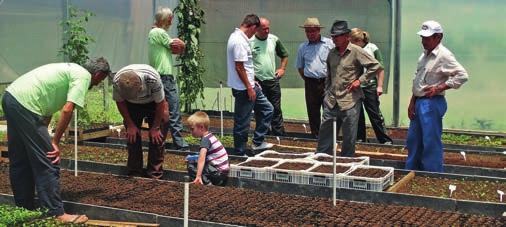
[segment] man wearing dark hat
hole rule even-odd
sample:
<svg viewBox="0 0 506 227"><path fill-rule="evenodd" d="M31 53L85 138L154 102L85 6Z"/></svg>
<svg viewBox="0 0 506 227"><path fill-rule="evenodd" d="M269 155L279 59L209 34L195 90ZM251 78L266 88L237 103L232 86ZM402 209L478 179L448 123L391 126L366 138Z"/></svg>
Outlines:
<svg viewBox="0 0 506 227"><path fill-rule="evenodd" d="M406 143L408 150L408 156L406 162L406 169L440 172L444 172L443 165L442 126L442 119L447 109L447 105L445 97L445 90L452 88L457 89L465 83L468 79L468 75L466 71L451 52L440 43L443 37L443 29L439 23L431 20L423 23L421 29L417 34L421 36L423 48L426 49L419 58L416 72L413 80L412 95L408 109L408 115L411 121L410 122Z"/></svg>
<svg viewBox="0 0 506 227"><path fill-rule="evenodd" d="M148 65L142 64L133 64L120 69L115 75L113 79L113 98L116 102L119 111L123 118L124 124L127 130L128 162L127 160L128 175L133 176L142 176L146 175L150 178L160 178L164 172L162 168L164 157L164 144L168 130L168 105L165 97L163 84L160 76L154 68ZM149 146L147 168L146 174L142 171L143 163L142 143L140 129L142 122L145 117L149 125Z"/></svg>
<svg viewBox="0 0 506 227"><path fill-rule="evenodd" d="M296 60L296 66L301 77L304 81L305 87L305 95L307 112L312 135L317 138L318 138L321 121L321 115L320 110L323 104L325 79L327 76L327 68L325 63L329 52L334 46L331 39L321 36L320 31L323 26L320 25L318 18L314 18L310 17L305 20L304 24L300 27L304 29L308 41L301 43L298 49Z"/></svg>
<svg viewBox="0 0 506 227"><path fill-rule="evenodd" d="M327 59L327 72L328 76L325 82L325 90L323 120L320 127L320 134L316 153L323 153L332 154L333 144L332 132L333 126L332 122L334 118L336 119L337 133L342 125L343 142L341 152L341 156L354 156L355 152L355 145L357 134L358 121L363 93L360 88L360 84L373 78L376 74L378 70L382 69L381 64L371 56L364 51L361 47L350 43L350 30L346 21L336 20L331 29L331 34L335 47L330 52Z"/></svg>

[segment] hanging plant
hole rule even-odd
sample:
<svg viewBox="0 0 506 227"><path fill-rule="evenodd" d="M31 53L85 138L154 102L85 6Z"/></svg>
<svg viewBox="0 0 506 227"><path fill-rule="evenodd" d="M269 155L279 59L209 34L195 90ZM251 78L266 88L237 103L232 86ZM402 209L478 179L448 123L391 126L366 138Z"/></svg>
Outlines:
<svg viewBox="0 0 506 227"><path fill-rule="evenodd" d="M180 63L180 71L178 81L180 92L180 96L181 104L184 108L184 112L191 112L191 105L199 98L203 99L204 84L203 83L202 77L205 71L202 63L204 55L199 45L199 39L201 32L201 26L205 23L204 18L204 12L199 5L199 0L180 0L178 5L174 11L178 21L177 29L180 37L186 45L184 53L178 56Z"/></svg>

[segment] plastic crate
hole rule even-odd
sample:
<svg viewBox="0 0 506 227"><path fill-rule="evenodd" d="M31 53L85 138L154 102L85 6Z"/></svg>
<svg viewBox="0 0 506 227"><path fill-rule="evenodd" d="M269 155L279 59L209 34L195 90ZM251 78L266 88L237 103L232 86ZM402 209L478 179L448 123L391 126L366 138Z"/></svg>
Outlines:
<svg viewBox="0 0 506 227"><path fill-rule="evenodd" d="M272 180L271 167L278 164L280 161L279 159L275 159L255 158L248 158L247 160L238 164L231 164L230 166L229 177L244 178L253 179L266 181L270 181ZM267 167L258 167L242 166L242 164L255 160L277 161L277 163Z"/></svg>
<svg viewBox="0 0 506 227"><path fill-rule="evenodd" d="M308 184L308 183L305 178L301 177L305 174L306 170L311 169L315 165L317 164L313 161L307 160L302 160L298 159L300 160L283 160L279 162L279 163L272 167L271 172L271 177L272 181L300 184ZM286 163L304 163L311 164L311 166L306 169L302 170L292 170L278 169L276 168Z"/></svg>
<svg viewBox="0 0 506 227"><path fill-rule="evenodd" d="M310 185L322 186L329 187L333 187L333 173L310 172L317 168L321 166L329 166L332 168L333 164L321 162L315 165L311 168L304 172L303 171L301 183L302 182L304 182ZM341 183L344 175L351 171L353 164L341 164L337 163L336 166L345 167L349 168L348 169L348 170L344 172L336 174L336 187L341 187Z"/></svg>
<svg viewBox="0 0 506 227"><path fill-rule="evenodd" d="M262 158L268 158L270 157L265 157L263 156L271 154L278 155L285 155L293 157L298 157L296 158L289 158L283 159L285 158L280 158L278 159L286 160L290 160L305 159L313 154L311 153L296 153L298 154L292 153L283 153L272 150L267 150L255 155L255 157Z"/></svg>
<svg viewBox="0 0 506 227"><path fill-rule="evenodd" d="M373 191L382 191L388 186L393 184L394 180L394 167L383 167L373 166L359 165L357 166L353 166L351 170L347 174L343 176L341 183L341 187L346 188L366 190ZM364 169L379 169L384 170L388 172L384 177L376 178L353 176L349 175L354 171L359 168Z"/></svg>
<svg viewBox="0 0 506 227"><path fill-rule="evenodd" d="M339 160L337 160L337 163L341 164L345 164L364 165L369 165L369 157L365 156L353 157L346 157L336 156L336 159L358 159L357 161L344 163L345 162L339 162ZM318 153L310 156L308 159L320 162L327 163L331 163L333 162L318 161L318 158L324 157L325 158L334 158L332 157L334 156L323 153Z"/></svg>

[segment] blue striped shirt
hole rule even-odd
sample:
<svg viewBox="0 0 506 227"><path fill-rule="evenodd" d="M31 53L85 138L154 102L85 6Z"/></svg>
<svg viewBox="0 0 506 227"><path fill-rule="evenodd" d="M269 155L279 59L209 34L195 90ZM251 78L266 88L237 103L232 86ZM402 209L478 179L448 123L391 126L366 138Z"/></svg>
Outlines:
<svg viewBox="0 0 506 227"><path fill-rule="evenodd" d="M309 41L305 41L304 43L301 43L298 49L296 61L296 67L299 69L304 69L304 76L311 78L323 78L327 77L327 68L326 63L327 57L331 49L333 49L335 46L331 39L321 36L321 40L317 43L309 43Z"/></svg>

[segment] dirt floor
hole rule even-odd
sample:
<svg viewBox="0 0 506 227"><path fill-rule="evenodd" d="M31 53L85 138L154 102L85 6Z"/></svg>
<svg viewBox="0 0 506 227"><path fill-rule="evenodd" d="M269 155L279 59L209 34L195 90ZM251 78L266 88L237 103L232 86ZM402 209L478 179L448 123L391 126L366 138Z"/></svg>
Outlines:
<svg viewBox="0 0 506 227"><path fill-rule="evenodd" d="M243 189L190 185L190 218L199 220L223 223L253 226L345 226L439 226L504 226L506 218L502 217L491 217L431 210L426 208L337 201L337 206L333 207L329 199L296 196L277 193L266 193ZM61 171L62 195L64 200L160 214L169 216L182 217L183 203L183 185L179 183L135 178L121 177L104 174L81 173L78 177L74 177L70 171ZM0 193L11 193L7 172L9 167L4 163L0 163Z"/></svg>

